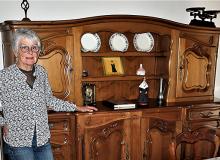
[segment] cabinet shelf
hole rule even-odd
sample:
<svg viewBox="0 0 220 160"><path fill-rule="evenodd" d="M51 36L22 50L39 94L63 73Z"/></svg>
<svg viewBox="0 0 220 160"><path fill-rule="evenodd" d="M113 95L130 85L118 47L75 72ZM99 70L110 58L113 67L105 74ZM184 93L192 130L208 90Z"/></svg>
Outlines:
<svg viewBox="0 0 220 160"><path fill-rule="evenodd" d="M167 51L165 52L148 52L150 53L144 52L124 52L126 53L120 52L113 52L97 53L99 52L95 53L91 52L86 53L82 53L82 55L81 53L82 57L106 57L110 56L113 57L111 56L118 57L142 57L151 56L164 57L166 56L168 52Z"/></svg>
<svg viewBox="0 0 220 160"><path fill-rule="evenodd" d="M144 76L138 76L135 75L131 76L111 76L95 77L84 77L82 78L82 82L94 82L109 81L136 81L143 80ZM149 75L145 76L146 80L155 80L160 79L161 76L157 75L150 75L148 76Z"/></svg>

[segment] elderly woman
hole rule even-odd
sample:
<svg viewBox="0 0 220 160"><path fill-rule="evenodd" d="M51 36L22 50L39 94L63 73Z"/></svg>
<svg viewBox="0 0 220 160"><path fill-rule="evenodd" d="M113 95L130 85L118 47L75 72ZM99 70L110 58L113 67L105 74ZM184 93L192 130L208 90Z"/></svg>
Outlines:
<svg viewBox="0 0 220 160"><path fill-rule="evenodd" d="M2 105L0 109L3 113L3 117L0 117L0 124L5 126L3 130L4 134L3 136L6 146L8 155L10 160L53 160L53 157L49 140L50 139L50 135L48 123L47 107L49 106L56 111L80 111L84 112L87 111L91 112L98 109L92 106L84 107L85 106L79 107L72 103L58 99L52 95L51 88L49 84L47 73L44 68L36 63L38 59L41 48L41 43L39 38L33 30L25 29L19 29L14 33L13 50L16 57L16 63L0 71L0 101Z"/></svg>

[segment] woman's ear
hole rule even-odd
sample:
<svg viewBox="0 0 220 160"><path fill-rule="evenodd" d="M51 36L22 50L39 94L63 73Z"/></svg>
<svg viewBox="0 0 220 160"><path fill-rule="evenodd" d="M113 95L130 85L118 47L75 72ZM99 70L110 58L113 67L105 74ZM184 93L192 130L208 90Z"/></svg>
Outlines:
<svg viewBox="0 0 220 160"><path fill-rule="evenodd" d="M15 60L16 64L18 61L18 55L19 53L18 52L14 52L16 62Z"/></svg>
<svg viewBox="0 0 220 160"><path fill-rule="evenodd" d="M17 52L16 54L15 52L14 54L17 59L18 55Z"/></svg>
<svg viewBox="0 0 220 160"><path fill-rule="evenodd" d="M12 48L12 50L16 58L18 57L18 50L14 48Z"/></svg>

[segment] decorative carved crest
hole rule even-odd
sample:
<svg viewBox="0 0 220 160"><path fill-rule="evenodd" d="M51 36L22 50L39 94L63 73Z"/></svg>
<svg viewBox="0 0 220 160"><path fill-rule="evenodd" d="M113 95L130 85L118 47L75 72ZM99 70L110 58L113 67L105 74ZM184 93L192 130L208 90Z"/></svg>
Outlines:
<svg viewBox="0 0 220 160"><path fill-rule="evenodd" d="M90 143L89 142L90 148L90 154L89 158L92 160L96 160L100 159L102 153L100 153L99 147L103 147L105 143L107 145L109 142L114 143L116 144L114 145L119 145L117 148L121 150L117 150L116 153L118 155L117 153L122 153L121 158L121 159L126 160L130 159L129 158L129 150L128 145L124 138L125 138L125 133L123 127L123 121L118 121L106 125L96 129L96 134L93 136L91 136ZM117 139L115 138L117 135ZM94 131L94 128L93 129Z"/></svg>
<svg viewBox="0 0 220 160"><path fill-rule="evenodd" d="M154 129L156 129L160 131L161 133L166 134L171 134L175 133L174 128L177 128L175 127L176 123L172 121L167 121L160 119L156 118L152 118L150 122L150 126L148 130L147 131L146 136L146 140L144 142L144 151L143 155L145 159L150 159L152 151L152 142L151 131Z"/></svg>
<svg viewBox="0 0 220 160"><path fill-rule="evenodd" d="M55 49L57 45L54 41L46 40L48 41L43 41L42 44L42 49L43 53L42 51L41 55L45 55L45 54L50 52L50 50L54 50L54 47Z"/></svg>

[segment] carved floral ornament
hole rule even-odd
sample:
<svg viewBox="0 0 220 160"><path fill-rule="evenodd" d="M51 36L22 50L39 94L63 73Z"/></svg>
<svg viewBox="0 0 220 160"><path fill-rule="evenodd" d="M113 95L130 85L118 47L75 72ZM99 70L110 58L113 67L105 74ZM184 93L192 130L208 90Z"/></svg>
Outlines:
<svg viewBox="0 0 220 160"><path fill-rule="evenodd" d="M46 55L46 53L49 53L51 49L52 51L53 47L54 49L57 44L53 41L48 40L46 41L42 41L42 49L43 53L42 51L41 55Z"/></svg>
<svg viewBox="0 0 220 160"><path fill-rule="evenodd" d="M120 147L123 153L124 153L121 158L124 160L129 160L130 158L130 156L128 144L125 140L126 134L124 130L120 127L123 124L122 121L117 121L119 122L114 122L106 125L98 130L96 130L96 132L95 136L92 136L90 140L90 147L91 145L90 152L90 156L89 156L91 160L96 160L103 156L101 155L103 154L100 149L100 145L98 144L102 144L106 143L106 144L110 143L111 140L112 142L112 136L113 138L116 134L119 138L118 141L114 141L115 145L119 145L122 147Z"/></svg>

